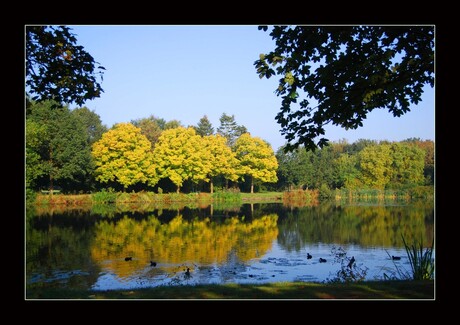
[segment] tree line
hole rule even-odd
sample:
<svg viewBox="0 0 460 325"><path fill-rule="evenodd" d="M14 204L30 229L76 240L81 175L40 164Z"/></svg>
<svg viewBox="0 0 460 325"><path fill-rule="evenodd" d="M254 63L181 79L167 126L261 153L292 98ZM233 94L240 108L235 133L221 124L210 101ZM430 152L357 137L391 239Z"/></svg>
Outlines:
<svg viewBox="0 0 460 325"><path fill-rule="evenodd" d="M302 146L290 152L286 152L282 146L276 153L279 164L277 186L287 189L300 188L320 189L325 192L334 189L346 188L352 190L367 188L383 190L388 189L402 189L417 186L434 185L434 142L430 140L423 140L416 138L411 138L398 142L392 142L385 140L378 141L365 139L361 139L353 143L349 143L345 140L333 142L319 150L307 151Z"/></svg>
<svg viewBox="0 0 460 325"><path fill-rule="evenodd" d="M154 116L116 124L110 129L103 125L98 115L85 107L70 109L66 106L56 109L52 101L35 102L27 98L26 111L26 186L28 193L59 186L66 193L92 192L110 188L116 191L130 191L183 192L200 191L213 192L216 188L235 188L242 191L287 190L298 188L321 189L350 188L376 188L381 189L434 184L434 142L430 140L410 139L399 142L360 140L351 144L343 140L313 151L300 147L289 152L282 147L275 152L265 140L251 135L245 126L237 124L233 115L222 114L219 127L215 130L207 117L203 116L196 126L185 127L177 120L168 121Z"/></svg>
<svg viewBox="0 0 460 325"><path fill-rule="evenodd" d="M28 99L26 113L26 187L31 192L58 186L65 192L86 192L109 188L119 191L138 191L145 190L162 192L167 191L214 191L215 181L219 186L236 187L244 183L252 193L255 182L277 182L276 173L278 166L275 154L269 143L258 137L253 137L245 127L237 124L234 116L223 113L220 119L221 123L216 132L205 115L200 120L197 125L185 127L178 120L167 121L153 116L115 125L109 129L102 124L99 116L85 107L70 110L67 106L57 109L52 101L36 102Z"/></svg>

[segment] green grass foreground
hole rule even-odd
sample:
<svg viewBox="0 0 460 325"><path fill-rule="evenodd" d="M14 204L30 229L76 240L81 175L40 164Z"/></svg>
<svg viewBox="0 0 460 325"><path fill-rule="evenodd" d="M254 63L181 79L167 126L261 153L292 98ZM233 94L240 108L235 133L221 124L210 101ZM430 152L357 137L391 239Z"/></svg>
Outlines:
<svg viewBox="0 0 460 325"><path fill-rule="evenodd" d="M182 286L164 286L146 289L97 291L85 290L57 289L28 289L26 299L101 299L105 300L116 299L146 299L169 300L185 300L189 299L202 300L216 299L220 300L233 299L237 300L268 299L298 299L302 300L309 299L319 300L326 299L373 300L406 299L411 300L418 299L431 300L435 299L434 281L400 281L370 281L355 283L328 284L305 282L293 282L262 284L237 284Z"/></svg>

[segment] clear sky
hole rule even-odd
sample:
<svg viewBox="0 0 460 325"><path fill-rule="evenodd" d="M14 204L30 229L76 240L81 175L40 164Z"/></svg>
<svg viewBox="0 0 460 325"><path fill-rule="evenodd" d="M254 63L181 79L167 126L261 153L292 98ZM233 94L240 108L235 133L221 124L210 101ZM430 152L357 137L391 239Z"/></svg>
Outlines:
<svg viewBox="0 0 460 325"><path fill-rule="evenodd" d="M102 84L104 91L100 98L86 102L85 106L99 115L103 124L109 127L116 123L154 116L170 121L174 119L178 120L185 126L196 125L203 116L207 116L215 129L220 125L219 119L222 114L234 115L237 123L245 126L252 135L260 137L270 143L275 151L286 142L275 119L281 105L281 98L274 94L279 78L259 79L253 64L261 53L267 53L276 47L268 32L259 31L256 25L118 25L71 25L72 31L76 36L78 44L83 46L106 70ZM351 143L359 139L399 141L412 137L434 140L435 121L434 90L427 85L420 103L400 118L394 117L386 110L376 110L369 114L362 128L346 131L339 127L327 126L325 137L332 141L344 139Z"/></svg>

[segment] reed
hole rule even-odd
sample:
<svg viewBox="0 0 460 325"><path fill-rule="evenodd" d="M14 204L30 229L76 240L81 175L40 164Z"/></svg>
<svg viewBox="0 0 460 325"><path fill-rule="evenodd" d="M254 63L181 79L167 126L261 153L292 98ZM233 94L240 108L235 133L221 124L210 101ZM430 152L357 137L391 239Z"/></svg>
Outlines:
<svg viewBox="0 0 460 325"><path fill-rule="evenodd" d="M236 202L241 203L241 194L239 190L230 188L231 189L224 189L221 191L217 191L212 194L212 198L214 202L224 202L222 201L229 202Z"/></svg>
<svg viewBox="0 0 460 325"><path fill-rule="evenodd" d="M434 260L433 256L434 242L434 238L433 240L431 246L426 248L423 247L423 242L421 239L420 241L410 245L406 243L404 236L402 238L405 248L411 267L413 280L430 280L434 279Z"/></svg>
<svg viewBox="0 0 460 325"><path fill-rule="evenodd" d="M299 189L291 191L283 192L283 196L282 200L284 205L294 207L301 207L317 205L318 202L319 192L318 190L306 190Z"/></svg>
<svg viewBox="0 0 460 325"><path fill-rule="evenodd" d="M391 189L393 188L381 189L363 188L351 189L345 188L335 189L334 194L335 200L340 201L348 201L381 202L386 201L390 202L397 201L403 201L405 202L413 200L434 200L434 190L433 186L415 186L410 187L408 186L404 188Z"/></svg>
<svg viewBox="0 0 460 325"><path fill-rule="evenodd" d="M405 249L411 268L411 270L409 271L400 266L393 260L393 262L396 271L390 276L384 273L384 278L388 280L434 280L434 275L435 265L433 256L434 248L434 238L430 247L425 248L422 241L411 244L408 244L403 235L402 238ZM387 252L390 259L393 257Z"/></svg>
<svg viewBox="0 0 460 325"><path fill-rule="evenodd" d="M57 205L72 206L76 206L87 205L92 203L91 194L66 194L68 195L62 194L37 194L35 197L35 205Z"/></svg>
<svg viewBox="0 0 460 325"><path fill-rule="evenodd" d="M94 193L93 193L91 197L92 197L93 203L99 204L114 203L116 202L117 197L117 193L113 191L108 191L104 189L101 190L101 191Z"/></svg>

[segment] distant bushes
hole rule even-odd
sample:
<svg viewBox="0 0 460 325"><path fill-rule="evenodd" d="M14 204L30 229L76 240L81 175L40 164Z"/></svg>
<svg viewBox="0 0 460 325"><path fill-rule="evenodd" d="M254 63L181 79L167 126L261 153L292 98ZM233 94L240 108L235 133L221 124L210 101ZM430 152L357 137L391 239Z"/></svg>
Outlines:
<svg viewBox="0 0 460 325"><path fill-rule="evenodd" d="M115 203L117 197L117 193L112 190L106 190L104 189L99 192L93 193L91 196L94 203L100 204Z"/></svg>
<svg viewBox="0 0 460 325"><path fill-rule="evenodd" d="M299 207L310 205L314 205L318 203L318 201L320 190L308 190L298 189L296 190L288 191L283 193L283 204L285 205Z"/></svg>
<svg viewBox="0 0 460 325"><path fill-rule="evenodd" d="M74 195L56 194L50 195L40 194L36 194L35 199L35 205L46 205L50 204L57 205L65 205L69 206L76 205L91 205L92 203L91 194L82 194Z"/></svg>
<svg viewBox="0 0 460 325"><path fill-rule="evenodd" d="M242 200L241 195L239 188L230 188L228 189L224 189L218 190L212 194L212 197L213 201L218 202L224 202L222 201L229 202L236 202L241 203Z"/></svg>

